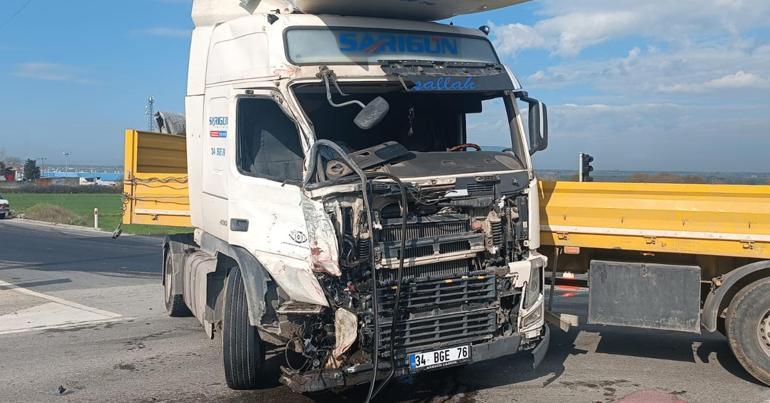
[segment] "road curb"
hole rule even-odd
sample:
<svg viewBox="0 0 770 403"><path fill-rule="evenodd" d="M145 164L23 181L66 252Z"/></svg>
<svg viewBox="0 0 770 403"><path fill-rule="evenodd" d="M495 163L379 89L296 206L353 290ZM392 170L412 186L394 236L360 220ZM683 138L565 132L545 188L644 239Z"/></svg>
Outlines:
<svg viewBox="0 0 770 403"><path fill-rule="evenodd" d="M66 224L48 222L44 221L33 220L24 218L13 218L8 220L11 222L17 222L27 224L42 226L50 228L56 228L83 231L99 234L103 234L112 236L113 231L107 231L100 229L96 229L89 227ZM120 236L135 236L132 234L123 234Z"/></svg>

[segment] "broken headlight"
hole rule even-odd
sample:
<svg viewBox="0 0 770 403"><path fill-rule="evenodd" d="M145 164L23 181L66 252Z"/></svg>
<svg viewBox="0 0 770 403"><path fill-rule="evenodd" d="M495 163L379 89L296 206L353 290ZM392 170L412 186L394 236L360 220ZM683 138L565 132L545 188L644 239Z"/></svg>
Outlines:
<svg viewBox="0 0 770 403"><path fill-rule="evenodd" d="M535 267L530 272L530 277L528 282L526 288L523 304L523 309L527 310L533 306L537 301L541 293L542 287L542 267Z"/></svg>

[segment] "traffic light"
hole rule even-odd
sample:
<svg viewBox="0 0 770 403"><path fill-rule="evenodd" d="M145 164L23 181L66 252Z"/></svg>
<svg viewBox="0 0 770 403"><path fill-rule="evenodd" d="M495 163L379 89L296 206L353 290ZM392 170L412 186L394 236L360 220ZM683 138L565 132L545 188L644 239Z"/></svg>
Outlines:
<svg viewBox="0 0 770 403"><path fill-rule="evenodd" d="M580 153L579 156L580 161L579 164L579 182L591 182L594 180L590 175L594 169L590 164L595 160L591 155L584 153Z"/></svg>

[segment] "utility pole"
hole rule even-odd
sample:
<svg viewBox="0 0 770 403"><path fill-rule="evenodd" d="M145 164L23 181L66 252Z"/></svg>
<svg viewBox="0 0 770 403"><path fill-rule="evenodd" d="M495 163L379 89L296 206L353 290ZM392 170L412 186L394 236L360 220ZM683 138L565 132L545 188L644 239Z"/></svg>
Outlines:
<svg viewBox="0 0 770 403"><path fill-rule="evenodd" d="M69 170L69 158L71 154L70 152L63 152L63 156L65 157L65 172L68 172Z"/></svg>
<svg viewBox="0 0 770 403"><path fill-rule="evenodd" d="M45 160L49 159L45 157L38 157L38 161L39 159L41 162L40 168L41 172L41 177L44 170L44 168Z"/></svg>

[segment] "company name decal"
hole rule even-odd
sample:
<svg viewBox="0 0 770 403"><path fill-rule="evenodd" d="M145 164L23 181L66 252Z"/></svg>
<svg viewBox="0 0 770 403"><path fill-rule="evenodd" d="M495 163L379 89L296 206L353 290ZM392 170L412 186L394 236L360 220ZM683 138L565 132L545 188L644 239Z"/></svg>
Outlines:
<svg viewBox="0 0 770 403"><path fill-rule="evenodd" d="M441 77L416 81L415 82L415 86L410 90L415 91L463 91L474 90L476 87L476 83L474 82L473 77L468 77L464 79L460 78L459 79L450 77Z"/></svg>
<svg viewBox="0 0 770 403"><path fill-rule="evenodd" d="M339 49L344 53L384 54L393 53L431 54L444 55L459 55L459 42L457 38L445 37L434 35L391 33L345 32L340 32L338 36Z"/></svg>
<svg viewBox="0 0 770 403"><path fill-rule="evenodd" d="M210 137L217 138L226 138L227 136L227 131L222 130L216 131L218 130L212 130L214 131L210 131Z"/></svg>
<svg viewBox="0 0 770 403"><path fill-rule="evenodd" d="M227 126L228 124L228 117L210 117L209 120L209 125L212 126Z"/></svg>

